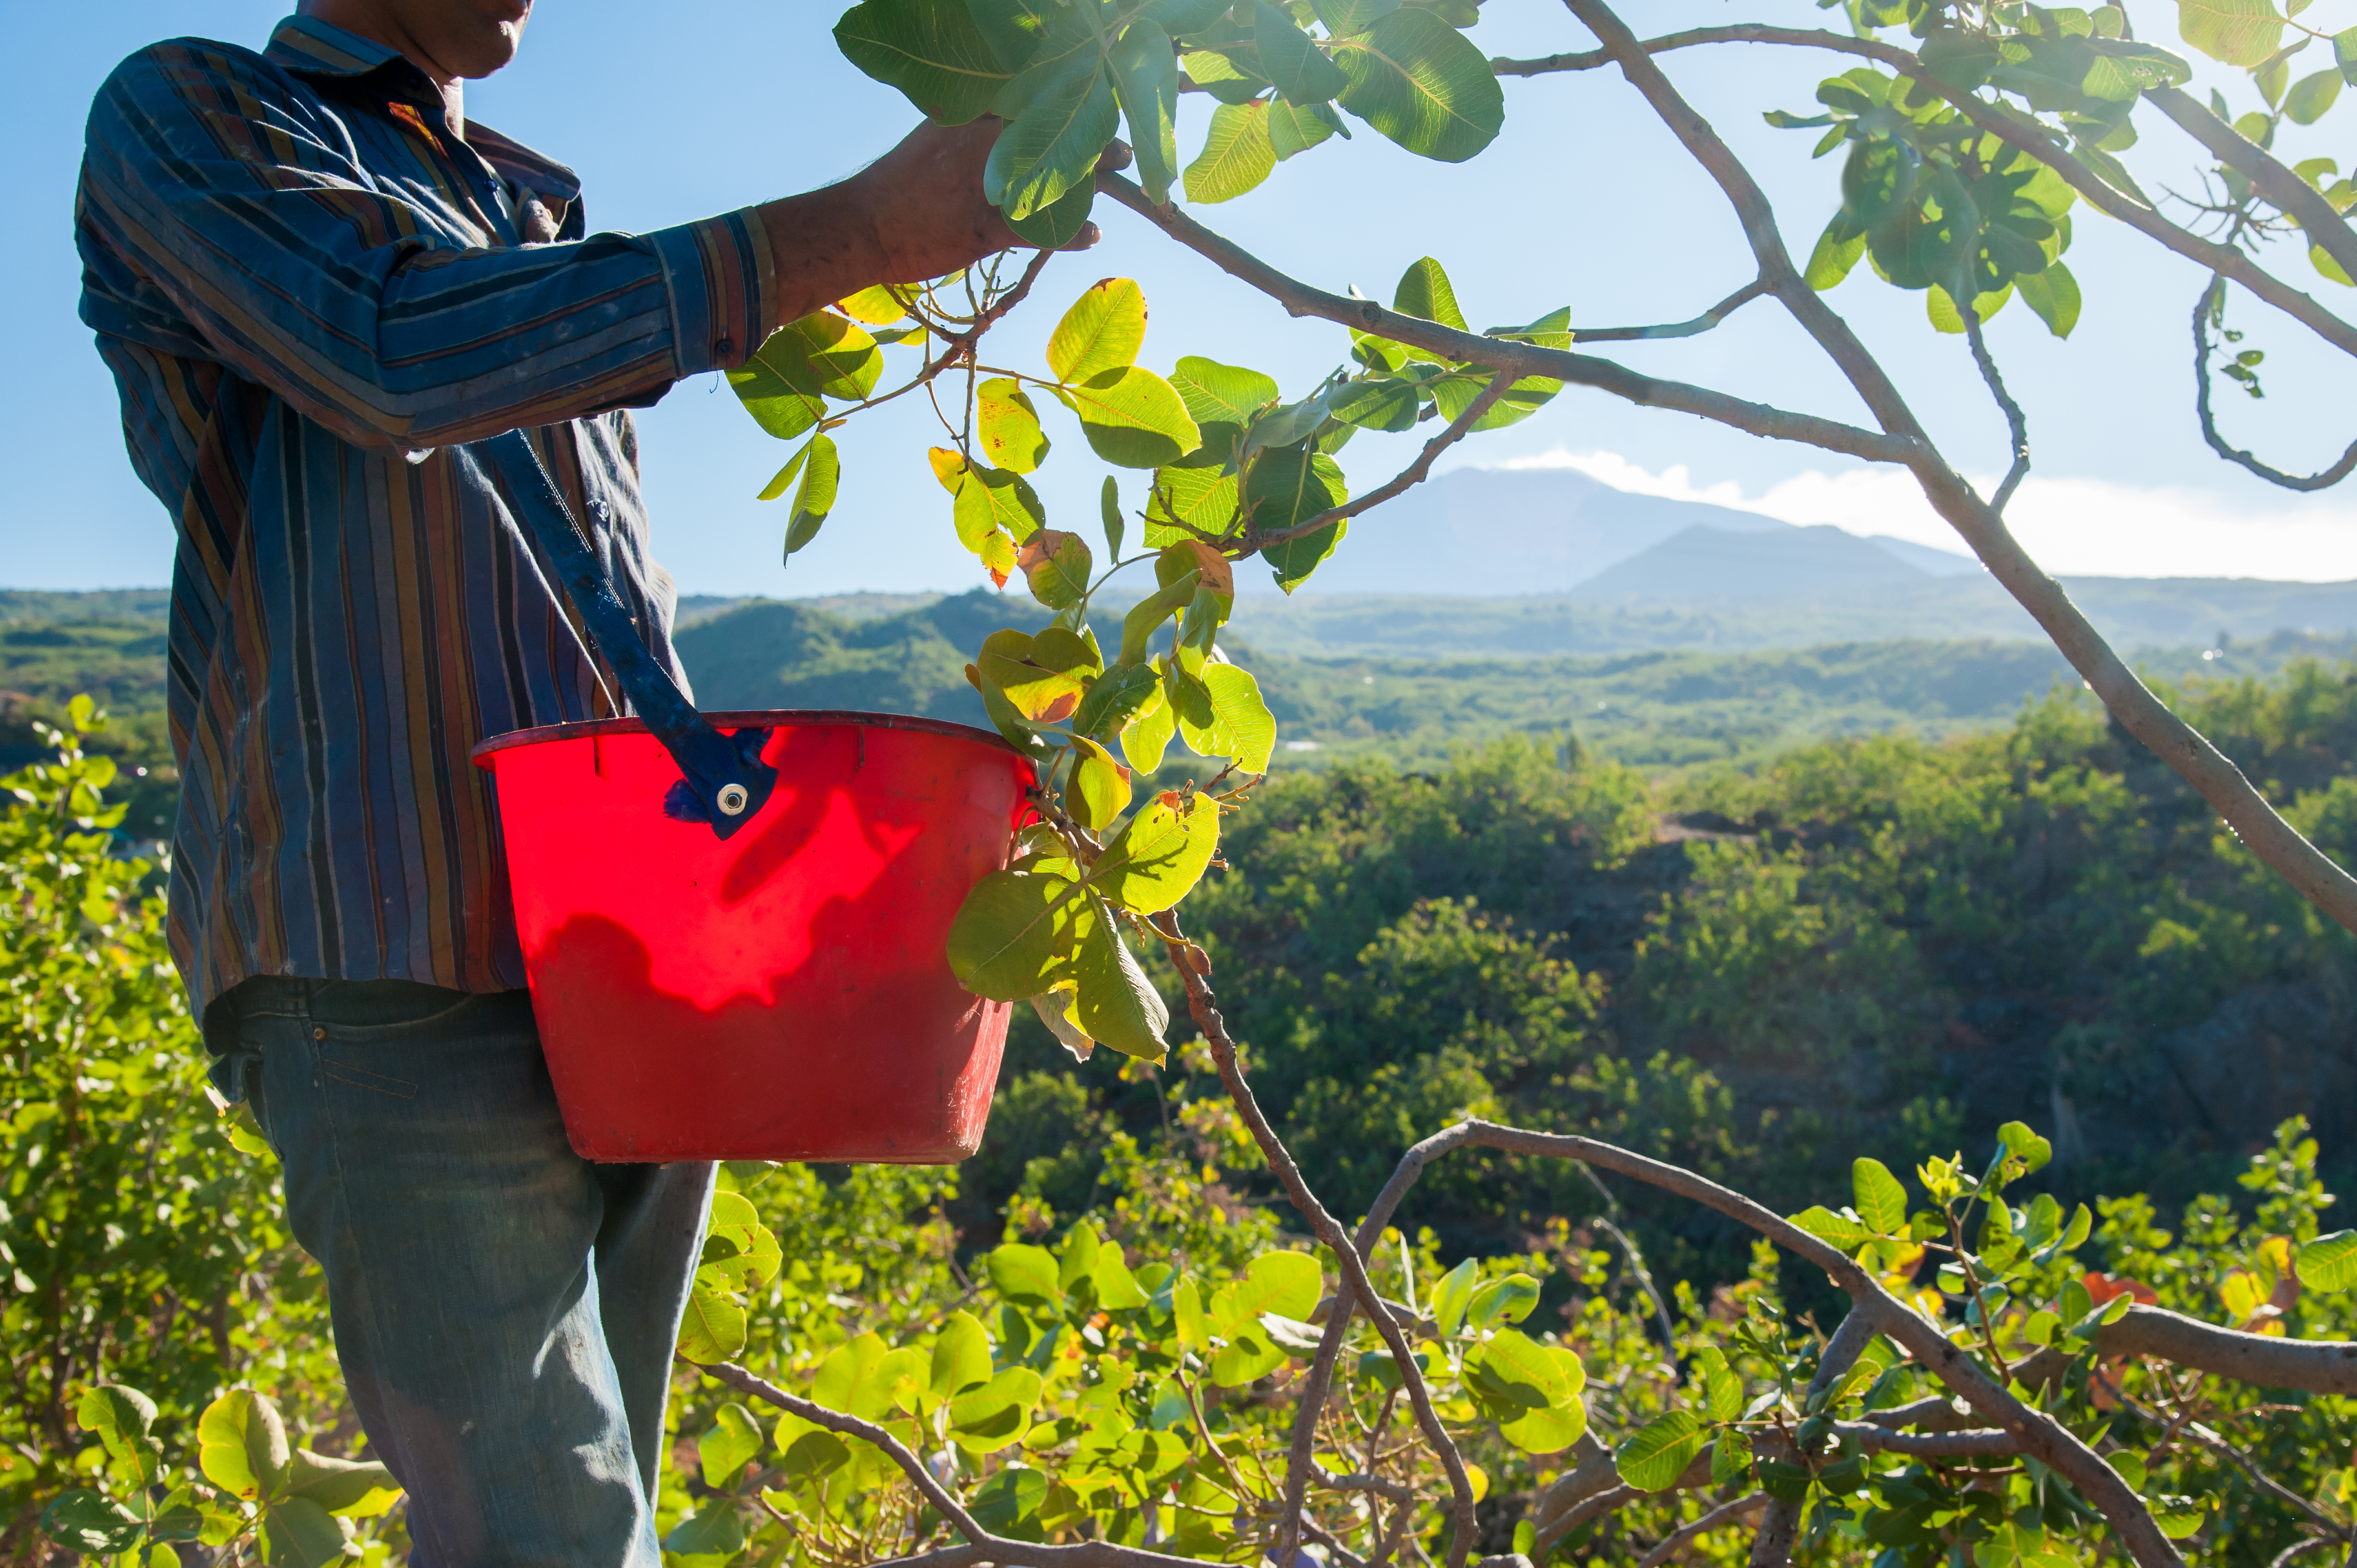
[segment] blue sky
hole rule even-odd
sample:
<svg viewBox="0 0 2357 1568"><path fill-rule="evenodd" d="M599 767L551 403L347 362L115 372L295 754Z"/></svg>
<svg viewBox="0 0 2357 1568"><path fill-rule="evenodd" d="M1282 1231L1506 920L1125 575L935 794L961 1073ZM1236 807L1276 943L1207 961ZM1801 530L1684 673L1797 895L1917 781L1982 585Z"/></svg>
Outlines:
<svg viewBox="0 0 2357 1568"><path fill-rule="evenodd" d="M1717 192L1612 71L1508 81L1505 134L1470 165L1416 160L1366 131L1286 164L1256 192L1195 215L1299 277L1386 296L1404 266L1426 252L1444 261L1476 326L1530 319L1561 304L1587 325L1687 317L1750 275L1735 223ZM517 66L468 90L472 115L574 165L585 177L591 226L643 231L841 178L888 146L914 117L902 99L850 69L827 36L839 6L805 0L705 0L692 7L542 0ZM2202 275L2082 206L2071 263L2089 295L2083 323L2066 345L2017 304L1991 325L1990 338L2030 416L2039 473L2014 505L2017 530L2055 570L2108 574L2357 578L2357 491L2299 499L2225 467L2202 447L2191 412L2186 317ZM70 8L8 0L17 77L0 110L0 199L15 216L0 260L11 347L0 406L13 446L9 499L0 516L0 586L71 587L160 584L169 579L170 525L124 461L113 389L76 317L70 197L88 98L116 59L153 38L191 32L259 46L282 9L268 0L130 0ZM716 377L683 382L641 420L657 552L688 592L802 594L969 586L976 579L923 458L931 415L913 398L844 431L845 490L823 535L785 569L778 559L784 509L752 499L788 450L753 427ZM1572 389L1524 424L1465 443L1452 462L1577 467L1620 485L1954 546L1900 477ZM1145 362L1162 368L1186 352L1260 367L1301 392L1345 355L1340 328L1290 319L1121 210L1102 210L1105 243L1051 263L1036 307L1002 327L990 351L1000 364L1033 364L1062 304L1103 274L1137 277L1153 306ZM1836 57L1734 48L1668 57L1674 80L1746 156L1770 193L1792 250L1804 255L1835 202L1835 161L1810 162L1811 135L1767 129L1760 110L1805 109ZM1927 328L1921 296L1890 290L1863 267L1830 297L1877 349L1958 466L1976 476L2003 467L2005 434L1957 339ZM1628 363L1765 401L1862 420L1856 399L1774 306L1756 304L1714 335L1676 343L1611 347ZM2270 355L2267 401L2222 398L2233 433L2285 467L2320 467L2347 442L2348 366L2249 306L2241 320ZM1492 0L1475 38L1491 54L1543 54L1590 42L1565 11L1545 0ZM1051 411L1050 521L1092 531L1100 468ZM2192 188L2191 144L2148 111L2147 140L2128 158L2147 182ZM1360 437L1342 456L1356 487L1380 482L1412 456L1412 439ZM1622 8L1656 29L1729 18L1726 0L1643 0ZM2279 247L2273 266L2336 306L2357 301ZM1827 19L1809 0L1760 0L1745 13L1802 26ZM2133 5L2146 37L2170 38L2172 5ZM1181 156L1200 145L1207 104L1187 99ZM2330 117L2297 150L2330 152Z"/></svg>

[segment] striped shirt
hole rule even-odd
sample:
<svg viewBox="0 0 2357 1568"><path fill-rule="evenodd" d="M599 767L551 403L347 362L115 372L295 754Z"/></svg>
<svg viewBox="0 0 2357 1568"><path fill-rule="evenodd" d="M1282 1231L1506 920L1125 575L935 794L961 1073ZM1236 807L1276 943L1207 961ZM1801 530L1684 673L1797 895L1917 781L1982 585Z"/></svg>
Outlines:
<svg viewBox="0 0 2357 1568"><path fill-rule="evenodd" d="M609 679L589 653L545 564L485 470L452 445L525 427L609 570L650 650L672 666L673 584L649 556L632 414L681 378L740 361L772 324L775 276L759 220L741 212L641 236L587 232L573 173L482 126L451 138L435 83L396 52L307 17L280 23L264 52L187 38L140 50L109 76L91 112L75 220L85 279L81 310L118 383L131 462L171 513L178 533L168 644L168 716L184 781L169 868L170 946L198 1013L249 975L407 980L476 992L523 984L493 793L468 753L486 736L612 713Z"/></svg>

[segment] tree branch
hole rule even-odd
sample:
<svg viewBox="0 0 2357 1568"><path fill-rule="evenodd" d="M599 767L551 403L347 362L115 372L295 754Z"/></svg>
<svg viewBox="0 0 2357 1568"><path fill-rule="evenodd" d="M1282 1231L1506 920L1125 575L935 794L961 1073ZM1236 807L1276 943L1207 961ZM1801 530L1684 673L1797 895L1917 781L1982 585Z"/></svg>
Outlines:
<svg viewBox="0 0 2357 1568"><path fill-rule="evenodd" d="M2357 933L2357 881L2285 822L2232 762L2156 698L2006 528L2003 521L1941 456L1889 378L1841 317L1801 278L1786 253L1763 192L1711 127L1681 98L1641 44L1602 0L1565 0L1686 148L1717 182L1734 208L1774 294L1841 370L1887 433L1910 442L1908 463L1927 499L2040 627L2120 722L2198 790L2255 854L2332 918ZM1870 42L1793 32L1803 41ZM1921 70L1912 56L1876 45Z"/></svg>
<svg viewBox="0 0 2357 1568"><path fill-rule="evenodd" d="M1854 38L1829 31L1746 24L1693 29L1645 41L1636 47L1649 55L1695 46L1726 43L1755 43L1824 49L1875 60L1917 81L1952 104L1984 134L1994 135L2054 168L2090 205L2139 231L2163 246L2242 285L2345 352L2357 355L2357 329L2309 296L2266 273L2237 248L2205 240L2167 220L2156 209L2116 190L2056 143L2044 126L2007 106L1991 104L1938 81L1911 52L1878 39ZM1612 60L1610 49L1598 49L1524 60L1492 60L1496 74L1523 76L1595 69Z"/></svg>
<svg viewBox="0 0 2357 1568"><path fill-rule="evenodd" d="M1753 1493L1719 1505L1668 1535L1640 1560L1636 1568L1660 1568L1696 1538L1714 1530L1719 1529L1766 1505L1770 1500L1766 1493Z"/></svg>
<svg viewBox="0 0 2357 1568"><path fill-rule="evenodd" d="M2357 276L2357 236L2341 214L2312 185L2220 117L2210 107L2178 87L2147 88L2143 97L2225 165L2250 180L2254 189L2298 224L2312 242L2324 250L2352 276Z"/></svg>
<svg viewBox="0 0 2357 1568"><path fill-rule="evenodd" d="M1958 306L1970 347L1980 374L2007 422L2013 457L2008 472L1987 504L1991 511L2001 516L2013 493L2030 469L2030 455L2025 413L2005 386L1999 369L1986 346L1983 324L1974 305L1967 301Z"/></svg>
<svg viewBox="0 0 2357 1568"><path fill-rule="evenodd" d="M2103 1356L2143 1355L2255 1387L2289 1389L2341 1396L2357 1395L2357 1342L2305 1340L2244 1333L2155 1307L2136 1305L2119 1322L2100 1329L2096 1344Z"/></svg>
<svg viewBox="0 0 2357 1568"><path fill-rule="evenodd" d="M922 1461L886 1428L793 1395L733 1362L696 1364L701 1370L738 1391L791 1412L825 1429L871 1444L893 1460L932 1508L968 1540L966 1545L893 1560L882 1568L972 1568L985 1563L1006 1568L1201 1568L1194 1560L1099 1541L1050 1545L999 1538L984 1530L925 1466Z"/></svg>
<svg viewBox="0 0 2357 1568"><path fill-rule="evenodd" d="M1172 910L1152 916L1151 925L1165 940L1188 992L1190 1015L1209 1045L1222 1084L1294 1206L1309 1223L1315 1236L1335 1254L1344 1287L1326 1337L1336 1338L1351 1302L1377 1300L1362 1258L1350 1236L1312 1191L1245 1080L1235 1044L1227 1033L1208 980L1184 957L1188 942ZM1369 1314L1401 1373L1416 1422L1448 1477L1453 1498L1448 1568L1464 1568L1477 1534L1474 1495L1461 1455L1438 1418L1414 1348L1386 1312ZM1280 1521L1278 1563L1289 1564L1297 1550L1300 1511L1291 1497ZM1319 1408L1304 1400L1296 1423L1315 1424Z"/></svg>
<svg viewBox="0 0 2357 1568"><path fill-rule="evenodd" d="M1383 485L1351 501L1321 512L1308 520L1274 531L1250 530L1227 545L1248 554L1298 538L1357 515L1395 497L1428 478L1432 463L1440 454L1469 432L1510 388L1515 379L1502 370L1494 373L1474 400L1445 428L1427 442L1413 463Z"/></svg>
<svg viewBox="0 0 2357 1568"><path fill-rule="evenodd" d="M1466 1145L1582 1161L1690 1199L1741 1223L1824 1272L1872 1329L1891 1339L1986 1419L2012 1436L2022 1453L2061 1473L2114 1525L2139 1568L2182 1568L2182 1561L2135 1492L2078 1436L2017 1398L1965 1349L1951 1342L1940 1329L1892 1295L1873 1275L1838 1250L1745 1197L1689 1171L1590 1138L1528 1131L1470 1120L1424 1140L1412 1150L1384 1192L1404 1194L1414 1175L1438 1155Z"/></svg>
<svg viewBox="0 0 2357 1568"><path fill-rule="evenodd" d="M1855 1309L1846 1316L1820 1355L1818 1367L1805 1391L1803 1408L1814 1412L1827 1391L1846 1373L1876 1335L1871 1320L1864 1314ZM1779 1498L1772 1500L1753 1541L1749 1559L1749 1568L1785 1568L1796 1540L1803 1504Z"/></svg>
<svg viewBox="0 0 2357 1568"><path fill-rule="evenodd" d="M1695 336L1712 329L1744 305L1770 292L1765 279L1756 278L1701 315L1684 322L1654 326L1574 329L1574 340L1579 342L1666 339Z"/></svg>
<svg viewBox="0 0 2357 1568"><path fill-rule="evenodd" d="M1155 207L1135 184L1117 175L1101 171L1097 188L1224 271L1276 301L1296 317L1318 317L1445 356L1453 361L1475 363L1511 372L1517 379L1537 375L1593 388L1638 404L1692 413L1760 436L1800 442L1871 461L1905 462L1913 455L1906 442L1831 420L1747 402L1711 390L1649 377L1604 359L1465 332L1387 309L1373 301L1348 298L1298 282L1200 224L1173 206Z"/></svg>
<svg viewBox="0 0 2357 1568"><path fill-rule="evenodd" d="M2224 439L2216 427L2212 403L2212 386L2209 367L2212 346L2208 333L2211 317L2227 284L2223 278L2213 277L2198 299L2192 316L2192 331L2195 346L2196 408L2201 428L2208 445L2222 456L2269 482L2297 491L2317 491L2337 484L2357 467L2357 442L2352 442L2338 461L2315 474L2298 478L2273 467L2249 451L2234 447Z"/></svg>

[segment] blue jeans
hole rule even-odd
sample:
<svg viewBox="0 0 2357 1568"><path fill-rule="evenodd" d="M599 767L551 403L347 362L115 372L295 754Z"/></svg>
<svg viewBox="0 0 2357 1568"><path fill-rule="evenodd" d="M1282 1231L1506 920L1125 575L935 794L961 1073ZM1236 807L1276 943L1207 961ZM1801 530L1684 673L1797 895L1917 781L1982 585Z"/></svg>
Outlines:
<svg viewBox="0 0 2357 1568"><path fill-rule="evenodd" d="M709 1164L597 1165L568 1147L525 992L471 994L409 983L264 978L239 984L207 1019L217 1084L251 1103L283 1166L290 1228L326 1273L335 1339L350 1393L374 1452L407 1488L414 1568L658 1568L653 1516L673 1347L703 1237L714 1175Z"/></svg>

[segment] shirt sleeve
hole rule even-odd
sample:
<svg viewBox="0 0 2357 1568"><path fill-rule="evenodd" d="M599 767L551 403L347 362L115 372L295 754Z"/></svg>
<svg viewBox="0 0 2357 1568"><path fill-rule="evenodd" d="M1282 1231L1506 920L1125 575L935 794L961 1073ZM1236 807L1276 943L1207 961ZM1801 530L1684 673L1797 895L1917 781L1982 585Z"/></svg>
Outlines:
<svg viewBox="0 0 2357 1568"><path fill-rule="evenodd" d="M102 89L90 117L80 216L85 233L174 307L215 357L349 441L378 449L434 447L641 402L679 378L740 362L759 345L773 309L776 279L762 223L743 211L641 236L610 233L519 249L468 247L428 225L425 215L362 169L343 126L262 62L210 45L162 44L125 60Z"/></svg>

